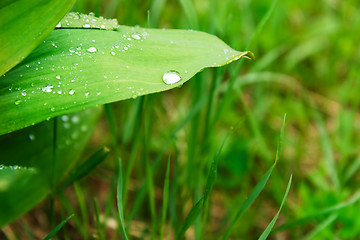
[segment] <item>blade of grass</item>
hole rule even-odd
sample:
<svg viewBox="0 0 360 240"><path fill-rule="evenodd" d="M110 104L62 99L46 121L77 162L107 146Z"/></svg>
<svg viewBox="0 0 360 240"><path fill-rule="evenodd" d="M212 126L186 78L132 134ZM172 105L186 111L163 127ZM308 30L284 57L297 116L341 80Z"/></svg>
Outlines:
<svg viewBox="0 0 360 240"><path fill-rule="evenodd" d="M185 13L185 14L190 26L190 28L195 30L199 29L198 18L197 20L196 12L191 0L180 0L180 3Z"/></svg>
<svg viewBox="0 0 360 240"><path fill-rule="evenodd" d="M88 234L84 232L88 230L85 230L83 227L82 223L77 215L74 214L75 212L70 203L63 193L61 192L59 193L58 194L59 198L61 203L65 208L68 214L74 215L73 216L73 220L77 229L79 229L80 235L81 233L82 238L85 238L87 235Z"/></svg>
<svg viewBox="0 0 360 240"><path fill-rule="evenodd" d="M85 234L83 238L85 240L89 239L88 230L89 229L88 212L85 199L84 196L84 194L81 188L78 183L74 183L74 187L75 193L78 203L78 205L80 209L82 224L82 229L84 229L84 234Z"/></svg>
<svg viewBox="0 0 360 240"><path fill-rule="evenodd" d="M169 197L169 181L170 163L170 156L169 154L167 165L165 179L164 183L163 196L163 201L161 218L160 229L160 235L159 240L163 239L163 237L165 222L167 213Z"/></svg>
<svg viewBox="0 0 360 240"><path fill-rule="evenodd" d="M150 161L149 157L149 153L148 149L150 141L149 134L151 118L151 112L153 108L152 104L153 102L153 96L144 96L145 100L144 101L144 105L145 115L143 119L144 134L143 135L143 144L144 154L143 152L144 157L146 174L146 184L149 200L149 205L151 216L151 224L152 228L151 235L151 239L154 239L155 237L157 226L156 228L157 222L156 213L155 198L155 194L153 176L153 170L152 170Z"/></svg>
<svg viewBox="0 0 360 240"><path fill-rule="evenodd" d="M173 141L176 137L176 135L187 123L191 121L202 108L205 104L207 99L207 93L205 93L202 97L197 103L194 107L192 107L188 114L179 123L174 129L164 143L163 147L157 156L152 166L152 171L154 172L158 165L165 151L168 147ZM135 215L138 210L141 203L142 202L145 195L146 188L146 184L144 181L141 186L136 197L135 198L133 206L128 216L127 221L130 222L131 220Z"/></svg>
<svg viewBox="0 0 360 240"><path fill-rule="evenodd" d="M217 169L219 157L219 155L226 141L229 136L234 130L237 127L233 127L230 131L225 137L217 151L212 161L208 175L204 194L193 207L190 211L180 231L177 236L177 239L181 239L190 226L194 223L201 212L205 203L208 199L211 191L214 185L217 175Z"/></svg>
<svg viewBox="0 0 360 240"><path fill-rule="evenodd" d="M282 149L284 132L285 122L286 118L286 114L285 113L281 129L280 134L279 140L274 163L271 167L260 180L253 190L252 190L239 209L234 217L225 233L223 238L224 240L229 238L230 233L233 227L240 217L251 205L257 198L265 186L273 171L280 157Z"/></svg>
<svg viewBox="0 0 360 240"><path fill-rule="evenodd" d="M292 175L291 175L288 183L287 188L285 193L281 204L279 209L277 213L272 220L265 230L259 238L259 240L265 240L267 238L271 231L274 225L275 224L278 217L284 204L287 197L288 193L289 192L292 180Z"/></svg>
<svg viewBox="0 0 360 240"><path fill-rule="evenodd" d="M241 59L232 72L231 70L231 77L226 91L222 100L219 105L217 114L214 116L220 116L224 108L225 103L227 102L230 95L230 92L233 88L233 86L236 81L235 81L243 63ZM269 8L265 15L262 18L251 37L246 47L246 49L250 47L252 44L254 40L260 33L272 15L275 9L277 2L277 0L273 0L272 4Z"/></svg>
<svg viewBox="0 0 360 240"><path fill-rule="evenodd" d="M319 112L315 109L313 111L313 115L315 119L317 127L319 131L322 148L324 156L324 158L326 166L326 171L328 171L329 176L331 179L333 184L331 185L334 187L335 191L339 192L341 187L340 188L340 183L336 165L332 146L323 120ZM312 103L311 99L310 101L309 99L310 103Z"/></svg>
<svg viewBox="0 0 360 240"><path fill-rule="evenodd" d="M61 191L71 184L87 175L107 157L110 151L107 147L103 147L92 155L88 160L81 165L75 169L58 189L58 191Z"/></svg>
<svg viewBox="0 0 360 240"><path fill-rule="evenodd" d="M316 213L300 218L294 221L283 224L278 227L274 229L275 232L280 231L291 229L295 227L298 227L324 215L329 214L335 213L340 210L353 204L359 201L360 199L360 191L357 191L351 198L344 202L338 204L334 206L321 210Z"/></svg>
<svg viewBox="0 0 360 240"><path fill-rule="evenodd" d="M151 14L150 19L150 25L153 27L157 27L158 25L160 15L166 2L166 0L153 0L150 9Z"/></svg>
<svg viewBox="0 0 360 240"><path fill-rule="evenodd" d="M345 172L344 177L344 183L345 183L352 178L355 174L355 173L359 171L360 167L360 154L350 165Z"/></svg>
<svg viewBox="0 0 360 240"><path fill-rule="evenodd" d="M62 227L74 216L73 214L71 215L67 218L64 220L53 229L44 239L45 240L49 240L54 237L55 237L55 236Z"/></svg>
<svg viewBox="0 0 360 240"><path fill-rule="evenodd" d="M102 230L102 226L100 221L99 212L99 207L97 202L95 198L94 199L94 203L95 217L96 225L98 233L98 236L100 240L104 240L105 239L104 234Z"/></svg>
<svg viewBox="0 0 360 240"><path fill-rule="evenodd" d="M54 228L55 220L55 211L54 207L55 203L56 179L55 173L56 175L56 171L55 171L57 163L57 135L58 117L54 117L53 119L53 123L52 150L52 162L50 172L51 170L50 188L51 192L50 201L50 226Z"/></svg>
<svg viewBox="0 0 360 240"><path fill-rule="evenodd" d="M306 236L305 236L304 240L310 240L315 239L316 235L318 234L324 229L332 223L338 218L338 214L336 213L335 213L331 215L322 222L313 230Z"/></svg>
<svg viewBox="0 0 360 240"><path fill-rule="evenodd" d="M113 111L112 106L111 104L106 104L105 107L105 111L112 137L113 143L113 147L115 155L115 157L118 161L118 169L117 190L117 200L118 212L120 220L121 229L123 238L126 240L128 239L125 228L124 214L123 207L123 173L122 162L119 151L118 147L117 138L117 132L115 123L115 119Z"/></svg>

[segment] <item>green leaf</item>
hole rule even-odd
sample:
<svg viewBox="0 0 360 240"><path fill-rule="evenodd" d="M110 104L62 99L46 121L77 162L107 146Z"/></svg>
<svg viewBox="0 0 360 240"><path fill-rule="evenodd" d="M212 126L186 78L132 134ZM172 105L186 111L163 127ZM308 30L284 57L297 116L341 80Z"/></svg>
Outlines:
<svg viewBox="0 0 360 240"><path fill-rule="evenodd" d="M267 227L264 231L259 238L259 240L263 240L267 239L267 238L276 222L279 215L284 204L290 189L291 184L292 180L292 174L288 182L287 188L286 190L283 198L279 209L277 213Z"/></svg>
<svg viewBox="0 0 360 240"><path fill-rule="evenodd" d="M53 161L53 138L54 120L46 121L41 123L6 135L0 136L0 150L1 156L0 165L3 169L0 172L0 227L5 225L30 209L43 199L52 189L52 181L56 184L60 182L69 171L74 167L91 135L93 129L100 114L100 108L90 108L83 111L59 117L56 129L57 129L56 162ZM6 173L8 168L17 170Z"/></svg>
<svg viewBox="0 0 360 240"><path fill-rule="evenodd" d="M58 29L52 32L46 40L26 59L19 65L0 79L0 134L7 133L56 116L96 105L103 104L166 90L180 86L201 70L207 67L222 66L249 54L253 56L251 52L239 52L232 49L216 37L202 32L187 30L167 30L134 28L121 26L115 31L107 31L96 29ZM169 81L180 80L173 84L165 84L163 80L164 75L171 70Z"/></svg>
<svg viewBox="0 0 360 240"><path fill-rule="evenodd" d="M201 212L204 206L210 195L210 193L214 185L217 175L218 162L220 153L226 141L229 136L235 129L238 125L234 126L225 137L222 142L217 151L211 163L211 164L207 178L204 195L200 198L190 211L183 224L180 231L177 236L177 239L181 239L190 226L193 224Z"/></svg>
<svg viewBox="0 0 360 240"><path fill-rule="evenodd" d="M44 239L44 240L48 240L53 238L61 229L74 215L71 215L68 217L56 226Z"/></svg>
<svg viewBox="0 0 360 240"><path fill-rule="evenodd" d="M244 201L240 208L236 211L236 213L235 217L231 220L230 224L225 233L223 237L223 240L224 240L228 239L231 231L235 224L243 213L248 209L261 193L268 181L280 157L282 150L283 141L285 124L286 118L286 113L284 116L282 125L280 133L279 140L276 153L275 158L274 164L271 167L263 176L257 184Z"/></svg>
<svg viewBox="0 0 360 240"><path fill-rule="evenodd" d="M49 35L61 18L69 11L75 0L12 0L14 1L5 0L0 3L0 69L0 75L2 75L8 71L30 54L40 43L47 35Z"/></svg>

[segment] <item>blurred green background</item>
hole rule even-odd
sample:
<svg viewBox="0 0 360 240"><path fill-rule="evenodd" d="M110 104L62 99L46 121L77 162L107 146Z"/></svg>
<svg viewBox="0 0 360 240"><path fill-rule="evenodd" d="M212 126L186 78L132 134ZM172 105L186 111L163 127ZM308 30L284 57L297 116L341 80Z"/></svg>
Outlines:
<svg viewBox="0 0 360 240"><path fill-rule="evenodd" d="M290 175L294 175L291 190L270 239L357 239L360 235L359 200L360 164L360 117L359 113L360 93L360 10L358 1L324 0L319 1L305 0L300 1L284 0L278 1L266 22L264 17L272 6L272 1L258 0L195 0L191 1L159 0L148 1L132 0L78 0L72 10L84 13L93 12L98 16L117 19L121 25L161 28L190 29L203 31L216 35L233 48L241 51L250 50L256 55L257 61L241 60L224 67L204 70L182 87L163 93L155 94L114 104L119 147L126 174L130 175L125 196L125 219L128 225L128 235L133 239L149 239L152 221L149 200L154 202L158 216L162 206L162 193L167 159L170 154L171 163L169 212L164 235L166 239L173 239L195 201L199 199L203 191L210 162L225 136L233 125L239 122L238 128L231 134L220 155L218 175L208 206L208 216L202 232L200 227L190 228L186 235L187 239L221 239L233 214L263 175L271 166L274 160L284 113L287 113L282 155L266 187L255 202L235 225L231 234L231 239L257 239L278 210ZM116 191L116 161L110 157L88 176L67 190L64 197L69 200L60 201L57 207L57 214L64 220L71 208L81 216L65 225L61 239L96 239L98 235L94 221L93 198L97 199L100 210L100 218L105 219L102 229L105 239L117 239L120 232L115 201ZM45 217L45 202L19 220L11 224L6 231L14 231L23 236L41 236L50 230ZM136 212L136 198L145 179L145 167L147 159L152 163L159 157L159 165L153 173L154 200L146 196ZM104 118L99 124L89 145L89 149L111 144L111 134ZM134 164L131 173L126 172L130 164ZM276 230L277 225L292 223ZM70 204L62 208L64 201ZM262 20L265 25L259 29Z"/></svg>

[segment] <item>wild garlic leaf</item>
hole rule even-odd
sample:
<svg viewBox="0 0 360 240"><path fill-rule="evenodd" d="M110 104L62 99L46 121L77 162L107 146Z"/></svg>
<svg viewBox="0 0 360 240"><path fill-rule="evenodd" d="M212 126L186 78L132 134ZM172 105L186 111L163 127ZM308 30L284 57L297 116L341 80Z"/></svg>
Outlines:
<svg viewBox="0 0 360 240"><path fill-rule="evenodd" d="M201 32L189 30L171 30L138 28L121 26L114 31L105 31L97 29L55 29L30 56L0 79L0 135L34 124L53 117L93 106L122 100L167 90L180 86L204 68L221 66L248 55L253 56L251 52L240 52L232 49L217 37Z"/></svg>
<svg viewBox="0 0 360 240"><path fill-rule="evenodd" d="M69 10L75 1L76 0L22 0L4 1L2 0L0 4L0 76L4 74L30 54L40 43L55 27L55 26Z"/></svg>
<svg viewBox="0 0 360 240"><path fill-rule="evenodd" d="M56 28L88 28L97 29L112 30L116 30L118 27L118 23L116 19L106 19L102 17L94 17L94 13L84 14L76 12L68 12L64 17L56 26Z"/></svg>

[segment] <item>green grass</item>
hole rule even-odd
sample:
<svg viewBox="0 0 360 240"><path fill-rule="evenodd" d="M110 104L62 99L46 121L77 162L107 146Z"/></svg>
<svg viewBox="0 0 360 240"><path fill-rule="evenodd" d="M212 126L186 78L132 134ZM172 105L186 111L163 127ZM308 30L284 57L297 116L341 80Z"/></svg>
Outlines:
<svg viewBox="0 0 360 240"><path fill-rule="evenodd" d="M360 220L357 213L360 206L359 184L360 154L359 150L360 62L358 27L360 23L360 11L355 0L343 1L234 1L230 0L144 1L120 1L78 0L72 10L112 18L116 17L121 25L165 28L196 29L217 35L234 49L253 51L257 61L239 61L217 69L207 69L197 74L181 87L164 92L105 105L105 116L99 121L82 159L93 159L88 164L80 165L63 183L54 200L54 225L50 226L49 199L43 202L24 216L0 230L0 238L16 239L33 238L41 239L51 232L59 239L127 239L213 239L255 239L269 235L269 239L356 239L360 234ZM277 156L278 137L281 133L282 154ZM286 131L281 130L285 112L286 116ZM217 162L216 157L218 146L223 146ZM233 132L223 145L223 140L229 132ZM238 122L242 123L235 129L229 129ZM112 149L107 158L108 153L104 146ZM208 169L217 169L215 174ZM274 167L274 159L279 159Z"/></svg>

